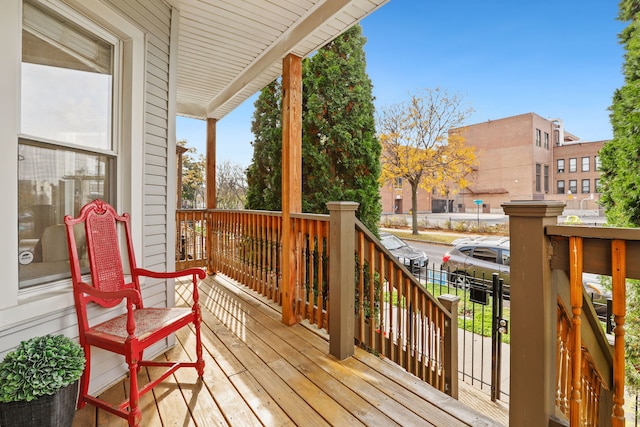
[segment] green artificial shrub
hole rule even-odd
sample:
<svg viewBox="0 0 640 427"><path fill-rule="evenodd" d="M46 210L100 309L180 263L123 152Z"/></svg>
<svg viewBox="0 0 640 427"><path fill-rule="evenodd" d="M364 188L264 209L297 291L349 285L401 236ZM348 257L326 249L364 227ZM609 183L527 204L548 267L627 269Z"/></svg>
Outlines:
<svg viewBox="0 0 640 427"><path fill-rule="evenodd" d="M21 342L16 349L6 355L5 359L0 364L0 402L32 401L46 395L53 395L59 390L78 380L84 371L85 363L85 356L81 346L63 335L35 337Z"/></svg>

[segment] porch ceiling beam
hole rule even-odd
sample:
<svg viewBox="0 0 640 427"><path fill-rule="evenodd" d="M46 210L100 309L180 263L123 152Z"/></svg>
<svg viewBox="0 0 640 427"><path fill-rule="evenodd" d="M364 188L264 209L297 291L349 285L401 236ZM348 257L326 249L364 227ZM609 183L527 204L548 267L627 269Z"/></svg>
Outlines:
<svg viewBox="0 0 640 427"><path fill-rule="evenodd" d="M288 53L294 53L303 57L312 53L308 51L298 52L297 48L309 37L329 20L352 2L352 0L333 0L321 2L305 17L289 28L271 45L266 49L246 68L209 102L206 108L206 117L213 118L221 118L227 110L223 108L225 104L241 94L247 87L253 81L270 68L273 68L273 80L282 72L281 61ZM199 107L183 105L178 109L182 112L191 111L193 116L199 116ZM247 98L252 94L246 94Z"/></svg>

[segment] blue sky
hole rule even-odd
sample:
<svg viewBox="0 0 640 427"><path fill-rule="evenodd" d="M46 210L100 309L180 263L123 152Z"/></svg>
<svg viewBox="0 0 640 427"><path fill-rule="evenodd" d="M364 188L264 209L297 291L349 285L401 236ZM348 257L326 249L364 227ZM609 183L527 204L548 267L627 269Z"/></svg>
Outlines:
<svg viewBox="0 0 640 427"><path fill-rule="evenodd" d="M563 119L566 130L586 141L610 139L612 135L608 111L614 90L623 84L622 68L624 51L617 37L626 24L617 20L619 2L612 0L541 0L534 2L499 0L466 0L426 1L392 0L361 22L366 42L367 71L374 87L375 105L377 109L407 100L410 94L428 88L440 87L463 98L465 104L476 110L465 124L472 124L530 112L546 117ZM217 129L217 162L228 160L246 167L251 161L253 136L250 130L255 95L219 121ZM205 121L177 117L177 140L184 139L201 154L205 153Z"/></svg>

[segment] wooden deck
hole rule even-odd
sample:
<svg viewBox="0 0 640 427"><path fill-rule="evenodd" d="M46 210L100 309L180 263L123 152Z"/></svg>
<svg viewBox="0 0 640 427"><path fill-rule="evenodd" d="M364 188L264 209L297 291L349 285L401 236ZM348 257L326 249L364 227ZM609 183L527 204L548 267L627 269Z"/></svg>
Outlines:
<svg viewBox="0 0 640 427"><path fill-rule="evenodd" d="M207 426L222 425L245 426L290 426L359 425L382 426L400 425L423 426L496 426L500 424L436 390L390 362L357 348L354 356L341 362L329 355L327 337L314 328L301 325L288 327L281 323L279 308L222 275L206 278L200 285L206 369L203 383L198 380L194 369L181 369L141 399L144 426ZM98 426L126 426L126 421L88 405L76 414L73 427ZM194 335L188 329L177 333L177 345L166 353L169 358L192 358ZM111 402L119 402L124 396L127 382L122 381L105 392ZM177 305L190 297L188 287L178 286ZM155 375L154 369L141 371L141 380Z"/></svg>

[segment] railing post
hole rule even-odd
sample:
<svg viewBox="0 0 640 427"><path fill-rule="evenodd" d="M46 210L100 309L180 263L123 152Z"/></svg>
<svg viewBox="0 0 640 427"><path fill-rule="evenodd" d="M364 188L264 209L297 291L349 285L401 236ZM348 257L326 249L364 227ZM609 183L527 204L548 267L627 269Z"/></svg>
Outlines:
<svg viewBox="0 0 640 427"><path fill-rule="evenodd" d="M552 201L515 201L501 205L509 218L510 242L510 300L511 312L510 327L511 331L510 358L510 398L509 425L516 426L534 425L539 426L548 425L550 419L555 413L555 397L556 387L555 380L557 317L557 291L555 283L551 281L550 250L549 241L545 234L545 227L556 223L565 206L562 202Z"/></svg>
<svg viewBox="0 0 640 427"><path fill-rule="evenodd" d="M341 360L354 355L355 297L355 212L360 204L353 202L328 202L327 206L330 212L329 251L329 318L330 354Z"/></svg>
<svg viewBox="0 0 640 427"><path fill-rule="evenodd" d="M444 354L443 361L445 365L445 392L455 399L458 399L458 305L460 300L459 296L447 294L442 294L437 298L451 314L451 321L445 321L444 342Z"/></svg>

